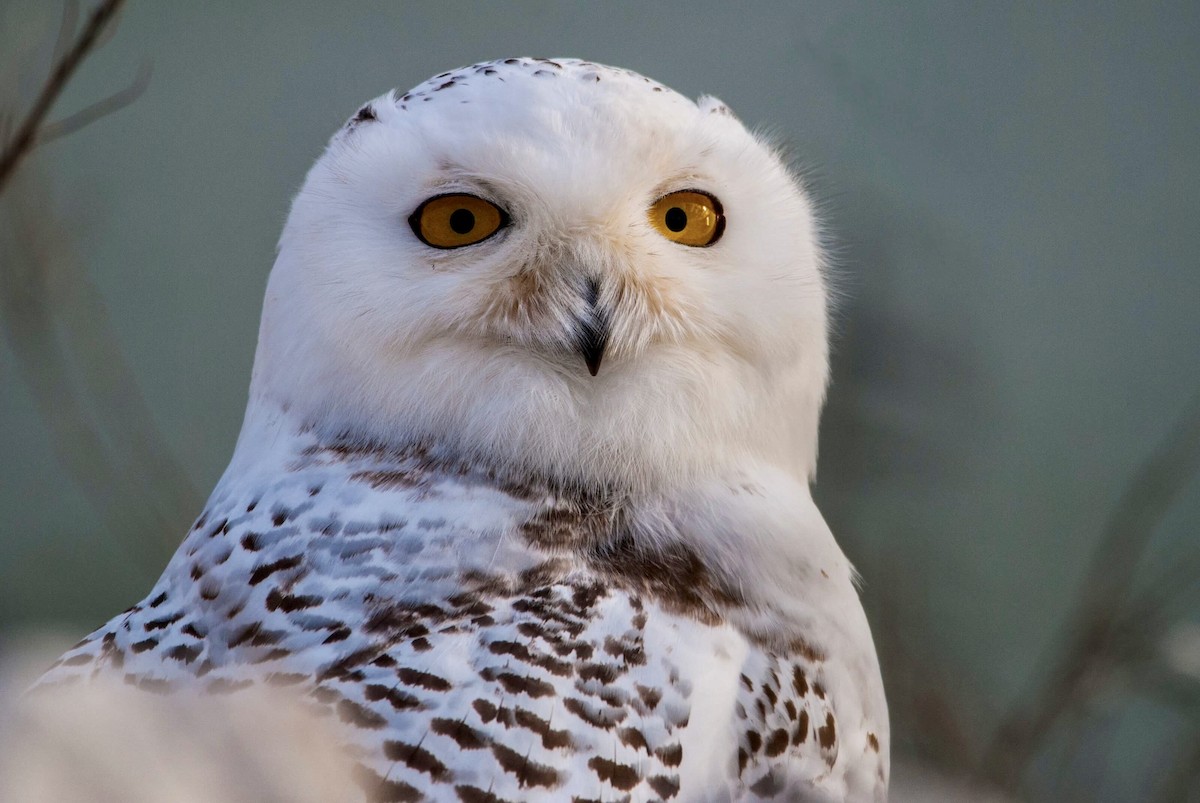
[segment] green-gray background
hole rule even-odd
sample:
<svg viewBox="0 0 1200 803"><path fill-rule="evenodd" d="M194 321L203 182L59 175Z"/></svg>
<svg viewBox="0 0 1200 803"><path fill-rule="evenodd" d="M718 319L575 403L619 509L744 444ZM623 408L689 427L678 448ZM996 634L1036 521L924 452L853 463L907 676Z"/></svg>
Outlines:
<svg viewBox="0 0 1200 803"><path fill-rule="evenodd" d="M969 763L1013 700L1037 678L1078 594L1086 562L1119 495L1200 386L1200 4L870 2L814 2L518 3L131 2L114 39L86 64L55 110L60 117L126 84L145 60L154 67L149 89L131 106L43 149L6 194L24 201L82 267L161 435L198 493L207 493L224 467L240 425L263 288L288 201L328 136L366 99L458 65L508 55L578 56L643 72L690 96L715 93L749 124L772 131L808 177L831 233L840 298L817 498L863 576L896 714L897 748L948 765ZM170 547L147 538L134 557L74 480L9 342L0 358L0 630L55 624L80 634L146 591ZM1099 698L1077 750L1048 754L1025 793L1048 799L1149 799L1145 780L1167 774L1178 746L1196 740L1196 708L1147 702L1137 674ZM5 99L28 101L44 69L59 12L57 2L0 3ZM1144 585L1169 567L1196 560L1200 487L1193 480L1156 530L1139 576ZM0 271L25 257L8 247Z"/></svg>

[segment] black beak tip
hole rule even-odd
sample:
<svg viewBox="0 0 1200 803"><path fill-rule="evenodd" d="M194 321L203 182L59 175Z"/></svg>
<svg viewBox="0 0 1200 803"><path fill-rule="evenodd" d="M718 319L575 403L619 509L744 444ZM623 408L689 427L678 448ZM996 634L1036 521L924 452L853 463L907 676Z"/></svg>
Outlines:
<svg viewBox="0 0 1200 803"><path fill-rule="evenodd" d="M607 329L602 322L598 322L584 331L578 342L579 352L582 356L590 374L594 377L598 374L608 343L608 334Z"/></svg>
<svg viewBox="0 0 1200 803"><path fill-rule="evenodd" d="M591 377L597 376L609 340L609 327L606 313L597 307L600 293L599 281L593 279L588 281L583 293L589 308L589 314L580 320L580 328L577 333L577 346L584 359Z"/></svg>

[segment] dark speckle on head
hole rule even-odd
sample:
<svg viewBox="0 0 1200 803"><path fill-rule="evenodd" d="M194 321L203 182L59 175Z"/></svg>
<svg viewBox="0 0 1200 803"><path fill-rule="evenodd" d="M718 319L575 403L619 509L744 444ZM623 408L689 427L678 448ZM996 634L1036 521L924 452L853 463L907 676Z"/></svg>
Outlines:
<svg viewBox="0 0 1200 803"><path fill-rule="evenodd" d="M639 86L657 93L669 94L666 87L629 71L595 64L587 61L567 60L561 62L542 58L515 58L484 62L441 74L400 95L395 95L397 108L407 110L406 104L420 99L423 103L441 99L445 94L444 90L459 89L472 90L472 84L466 78L483 75L504 83L507 79L574 77L589 83L599 82L603 76L618 81L637 81ZM477 82L473 89L477 91L481 88ZM469 102L458 97L459 104ZM350 129L355 124L351 120Z"/></svg>

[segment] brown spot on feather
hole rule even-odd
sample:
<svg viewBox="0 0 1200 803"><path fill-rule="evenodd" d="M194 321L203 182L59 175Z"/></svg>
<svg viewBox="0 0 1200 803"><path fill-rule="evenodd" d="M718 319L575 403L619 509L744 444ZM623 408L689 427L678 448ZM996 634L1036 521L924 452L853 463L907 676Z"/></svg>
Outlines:
<svg viewBox="0 0 1200 803"><path fill-rule="evenodd" d="M344 722L362 728L376 730L381 728L386 724L386 720L379 714L353 701L341 698L336 707L339 719Z"/></svg>
<svg viewBox="0 0 1200 803"><path fill-rule="evenodd" d="M648 782L652 789L664 800L668 800L674 797L678 794L680 787L679 776L672 776L658 775L650 778Z"/></svg>
<svg viewBox="0 0 1200 803"><path fill-rule="evenodd" d="M488 742L486 735L461 721L444 718L434 718L431 723L432 732L449 737L463 750L474 750L483 748Z"/></svg>
<svg viewBox="0 0 1200 803"><path fill-rule="evenodd" d="M549 721L526 709L517 707L514 713L514 723L537 734L541 739L543 747L550 750L569 747L573 746L573 739L569 731L561 730L556 730L551 727Z"/></svg>
<svg viewBox="0 0 1200 803"><path fill-rule="evenodd" d="M418 698L400 689L379 684L370 684L364 687L364 698L369 701L374 702L385 700L396 710L403 711L423 708L422 704Z"/></svg>
<svg viewBox="0 0 1200 803"><path fill-rule="evenodd" d="M621 742L627 746L637 750L649 752L649 746L643 733L635 728L629 727L618 730L617 735Z"/></svg>
<svg viewBox="0 0 1200 803"><path fill-rule="evenodd" d="M397 670L397 676L399 680L407 685L420 687L428 690L442 692L450 691L452 687L451 683L438 675L406 667L402 667Z"/></svg>
<svg viewBox="0 0 1200 803"><path fill-rule="evenodd" d="M272 574L276 572L291 569L299 566L302 560L302 555L297 554L291 556L285 557L269 563L261 564L254 569L249 578L248 583L253 586L260 583Z"/></svg>
<svg viewBox="0 0 1200 803"><path fill-rule="evenodd" d="M523 676L510 672L489 672L485 670L481 674L485 679L497 681L508 693L519 694L525 694L534 698L549 696L554 694L554 687L549 683L530 676Z"/></svg>
<svg viewBox="0 0 1200 803"><path fill-rule="evenodd" d="M492 751L500 765L504 770L514 775L521 787L538 786L552 789L560 783L559 774L554 768L531 761L529 758L501 744L493 743Z"/></svg>
<svg viewBox="0 0 1200 803"><path fill-rule="evenodd" d="M628 791L634 788L641 780L641 775L635 767L618 763L596 755L588 761L588 767L592 769L600 780L608 783L619 790Z"/></svg>
<svg viewBox="0 0 1200 803"><path fill-rule="evenodd" d="M358 471L351 475L350 480L358 482L365 482L375 489L402 490L420 488L429 481L423 471L407 468L405 469L379 470Z"/></svg>
<svg viewBox="0 0 1200 803"><path fill-rule="evenodd" d="M455 787L455 791L458 796L461 803L512 803L514 802L499 797L490 791L486 791L474 786L468 785L460 785Z"/></svg>
<svg viewBox="0 0 1200 803"><path fill-rule="evenodd" d="M766 741L765 746L765 754L769 757L776 757L782 753L788 745L789 739L788 732L784 729L780 728L772 732Z"/></svg>
<svg viewBox="0 0 1200 803"><path fill-rule="evenodd" d="M423 799L422 793L410 785L400 781L389 780L362 765L358 765L355 769L355 782L365 793L369 803L414 803Z"/></svg>
<svg viewBox="0 0 1200 803"><path fill-rule="evenodd" d="M827 713L825 724L818 729L818 737L821 747L826 750L832 749L836 742L836 723L832 713Z"/></svg>
<svg viewBox="0 0 1200 803"><path fill-rule="evenodd" d="M568 711L574 714L588 724L594 727L610 730L626 718L626 711L622 709L607 708L602 710L594 708L582 700L572 697L563 699L563 707Z"/></svg>
<svg viewBox="0 0 1200 803"><path fill-rule="evenodd" d="M658 748L655 752L655 756L666 766L671 767L677 767L682 763L683 753L682 747L679 743L675 743Z"/></svg>
<svg viewBox="0 0 1200 803"><path fill-rule="evenodd" d="M662 698L662 691L658 689L653 688L639 684L635 684L635 689L642 701L650 711L655 709L658 705Z"/></svg>
<svg viewBox="0 0 1200 803"><path fill-rule="evenodd" d="M439 781L445 778L449 773L449 768L428 750L418 745L411 744L397 740L386 740L383 744L383 750L385 757L392 761L398 761L415 770L429 775L432 780Z"/></svg>
<svg viewBox="0 0 1200 803"><path fill-rule="evenodd" d="M803 669L799 665L793 666L793 686L797 694L802 697L807 695L809 690L809 686Z"/></svg>

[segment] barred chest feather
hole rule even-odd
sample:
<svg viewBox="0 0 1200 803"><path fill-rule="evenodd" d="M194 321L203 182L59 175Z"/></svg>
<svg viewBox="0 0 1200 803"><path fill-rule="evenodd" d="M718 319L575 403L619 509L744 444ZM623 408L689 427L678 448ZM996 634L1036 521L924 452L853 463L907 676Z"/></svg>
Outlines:
<svg viewBox="0 0 1200 803"><path fill-rule="evenodd" d="M646 523L636 504L611 493L562 489L537 481L517 482L416 446L398 450L293 434L277 446L275 459L227 474L149 596L77 644L42 680L42 687L111 675L155 694L185 688L230 695L260 683L291 689L339 723L366 800L520 801L525 800L875 800L886 787L886 714L874 710L855 661L838 659L834 644L794 630L769 639L747 614L746 590L701 552Z"/></svg>

